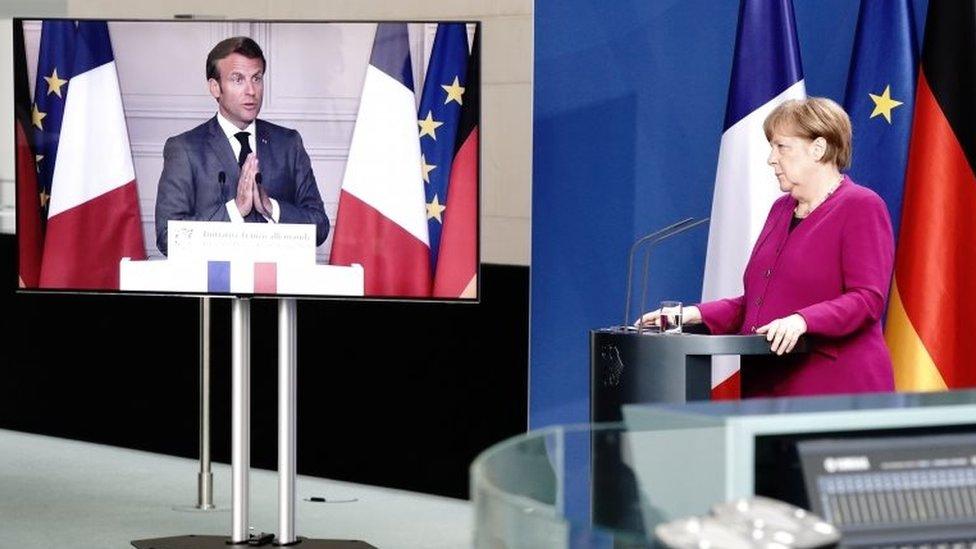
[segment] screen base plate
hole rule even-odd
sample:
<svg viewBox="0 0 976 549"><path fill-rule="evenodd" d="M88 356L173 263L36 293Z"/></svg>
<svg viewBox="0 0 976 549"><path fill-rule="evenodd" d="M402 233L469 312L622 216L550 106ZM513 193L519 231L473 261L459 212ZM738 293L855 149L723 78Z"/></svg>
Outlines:
<svg viewBox="0 0 976 549"><path fill-rule="evenodd" d="M188 535L172 537L137 540L131 542L136 549L221 549L254 547L246 543L235 544L231 545L227 536L198 535ZM299 537L299 541L286 547L297 549L376 549L374 546L362 541L354 540L332 540L312 539ZM273 543L269 543L258 547L279 547Z"/></svg>

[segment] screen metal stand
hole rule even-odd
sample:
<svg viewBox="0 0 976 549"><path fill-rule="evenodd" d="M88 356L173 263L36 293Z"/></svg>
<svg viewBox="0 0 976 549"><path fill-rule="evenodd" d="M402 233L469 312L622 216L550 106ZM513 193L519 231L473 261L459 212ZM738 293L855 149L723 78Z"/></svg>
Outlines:
<svg viewBox="0 0 976 549"><path fill-rule="evenodd" d="M248 523L249 511L250 428L250 300L246 298L235 298L232 304L232 503L232 517L231 544L246 543L249 539Z"/></svg>
<svg viewBox="0 0 976 549"><path fill-rule="evenodd" d="M296 451L297 353L297 309L295 299L284 298L279 300L278 311L278 458L279 489L278 508L279 514L278 537L274 545L295 547L301 549L366 549L374 547L362 541L350 540L327 540L303 538L296 536L295 530L296 478Z"/></svg>
<svg viewBox="0 0 976 549"><path fill-rule="evenodd" d="M211 297L204 297L200 299L199 315L199 367L200 371L199 390L199 469L197 481L197 504L190 506L181 506L173 507L177 511L198 512L213 511L217 510L213 502L213 476L211 466L210 423L210 405L211 387L210 383L211 331Z"/></svg>
<svg viewBox="0 0 976 549"><path fill-rule="evenodd" d="M200 431L199 449L200 453L200 470L198 474L198 493L197 510L210 510L215 509L213 502L213 475L211 470L210 425L210 398L211 388L210 384L211 348L211 303L209 297L203 297L200 302Z"/></svg>
<svg viewBox="0 0 976 549"><path fill-rule="evenodd" d="M279 523L277 544L288 545L296 542L294 509L296 500L295 490L296 470L296 398L297 376L297 313L295 299L280 299L278 307L278 329L279 333L278 364L278 458Z"/></svg>
<svg viewBox="0 0 976 549"><path fill-rule="evenodd" d="M356 540L328 540L304 538L295 535L296 425L297 347L297 312L295 299L280 299L279 304L279 533L277 541L270 535L262 535L259 539L250 535L248 526L249 506L250 430L250 301L246 298L234 298L232 309L232 536L192 535L131 541L136 549L224 549L235 546L286 546L304 549L376 549L372 545Z"/></svg>

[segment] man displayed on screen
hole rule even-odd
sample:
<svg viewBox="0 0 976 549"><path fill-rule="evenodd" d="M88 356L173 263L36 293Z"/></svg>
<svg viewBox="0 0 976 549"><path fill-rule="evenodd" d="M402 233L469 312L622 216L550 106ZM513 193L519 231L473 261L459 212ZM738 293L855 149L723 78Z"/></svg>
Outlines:
<svg viewBox="0 0 976 549"><path fill-rule="evenodd" d="M232 37L219 42L207 56L206 68L209 90L219 106L216 115L205 123L167 140L164 147L164 163L158 187L155 214L157 245L162 254L167 254L167 225L170 220L291 223L316 225L316 245L322 244L328 235L330 225L312 170L310 160L298 132L257 118L262 105L266 61L258 44L248 37Z"/></svg>

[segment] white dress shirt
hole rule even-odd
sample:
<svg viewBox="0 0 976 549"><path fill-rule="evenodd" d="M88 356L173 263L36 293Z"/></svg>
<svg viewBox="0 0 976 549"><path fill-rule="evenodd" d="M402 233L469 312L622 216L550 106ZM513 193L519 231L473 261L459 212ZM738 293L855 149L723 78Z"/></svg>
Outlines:
<svg viewBox="0 0 976 549"><path fill-rule="evenodd" d="M229 141L234 154L235 161L239 158L242 146L240 142L235 135L240 132L244 131L249 133L248 141L252 151L257 151L256 142L256 123L252 121L249 125L242 130L238 128L228 120L218 111L217 116L218 123ZM225 205L231 222L243 223L244 219L236 205L236 197L228 201ZM280 210L278 202L274 199L269 197L271 204L271 217L262 215L268 222L277 223L280 218ZM256 193L254 199L258 200Z"/></svg>

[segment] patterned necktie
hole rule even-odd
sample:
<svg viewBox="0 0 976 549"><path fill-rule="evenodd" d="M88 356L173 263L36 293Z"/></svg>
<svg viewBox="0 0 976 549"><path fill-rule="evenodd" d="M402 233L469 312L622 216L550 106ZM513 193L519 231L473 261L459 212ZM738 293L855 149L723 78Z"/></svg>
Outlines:
<svg viewBox="0 0 976 549"><path fill-rule="evenodd" d="M233 136L237 138L241 145L240 153L238 159L238 164L241 168L247 157L252 151L249 142L249 132L245 132L241 131Z"/></svg>

